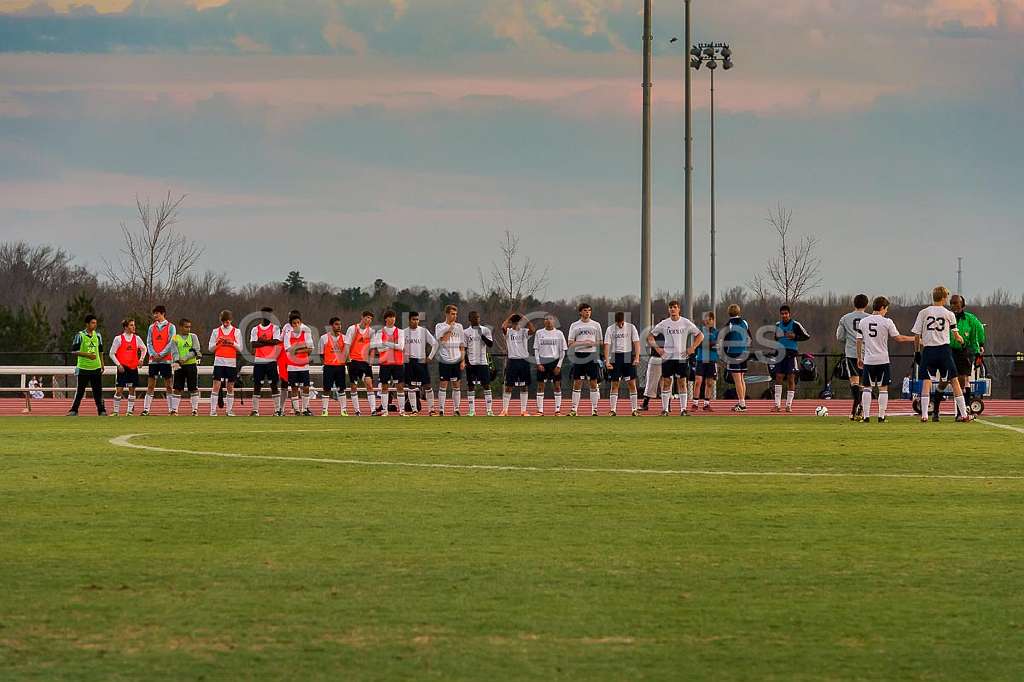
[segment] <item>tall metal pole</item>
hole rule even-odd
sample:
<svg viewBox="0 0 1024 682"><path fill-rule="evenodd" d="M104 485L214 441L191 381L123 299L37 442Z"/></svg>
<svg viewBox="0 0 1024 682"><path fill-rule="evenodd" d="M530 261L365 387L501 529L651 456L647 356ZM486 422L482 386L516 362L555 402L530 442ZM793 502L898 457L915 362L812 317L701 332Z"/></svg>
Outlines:
<svg viewBox="0 0 1024 682"><path fill-rule="evenodd" d="M652 79L651 69L652 53L652 0L644 0L643 76L642 191L641 259L641 311L642 319L641 330L652 323L652 278L651 202L651 101Z"/></svg>
<svg viewBox="0 0 1024 682"><path fill-rule="evenodd" d="M962 295L963 290L962 279L962 264L963 258L958 256L957 284L957 293Z"/></svg>
<svg viewBox="0 0 1024 682"><path fill-rule="evenodd" d="M685 197L684 220L684 314L688 319L693 319L693 300L692 237L692 123L691 90L691 69L689 65L690 51L692 46L691 35L691 0L684 0L685 12L685 37L684 66L685 76L684 80L685 138Z"/></svg>
<svg viewBox="0 0 1024 682"><path fill-rule="evenodd" d="M710 167L711 205L710 209L711 223L710 235L711 255L710 311L714 313L716 309L716 214L715 187L715 118L714 81L715 69L713 68L710 76L711 88L710 103L711 117L710 140L710 156L711 162Z"/></svg>

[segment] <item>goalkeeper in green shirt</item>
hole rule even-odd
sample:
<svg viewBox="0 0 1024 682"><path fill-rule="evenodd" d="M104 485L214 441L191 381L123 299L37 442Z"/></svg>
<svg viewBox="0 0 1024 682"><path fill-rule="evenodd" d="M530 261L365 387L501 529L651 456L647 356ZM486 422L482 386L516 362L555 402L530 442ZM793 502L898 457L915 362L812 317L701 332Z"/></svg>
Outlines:
<svg viewBox="0 0 1024 682"><path fill-rule="evenodd" d="M968 404L971 400L971 376L977 356L984 353L986 338L985 327L977 317L966 310L966 299L960 295L954 295L950 300L950 307L957 319L957 329L963 339L962 343L956 339L955 335L951 335L951 347L956 365L959 381L962 387Z"/></svg>

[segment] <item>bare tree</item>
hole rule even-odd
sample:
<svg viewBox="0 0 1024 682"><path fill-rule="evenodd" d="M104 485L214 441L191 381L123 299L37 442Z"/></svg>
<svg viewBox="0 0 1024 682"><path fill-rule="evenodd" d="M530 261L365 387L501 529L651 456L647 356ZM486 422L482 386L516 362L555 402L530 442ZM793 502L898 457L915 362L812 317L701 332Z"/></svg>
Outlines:
<svg viewBox="0 0 1024 682"><path fill-rule="evenodd" d="M549 280L549 268L540 269L537 263L532 258L520 256L519 237L506 230L504 240L500 243L501 255L500 261L492 261L492 267L488 277L480 273L481 284L486 296L495 297L510 310L517 308L526 299L534 297L545 289Z"/></svg>
<svg viewBox="0 0 1024 682"><path fill-rule="evenodd" d="M754 294L762 303L775 296L788 304L795 304L821 284L820 266L821 262L816 252L820 242L816 237L807 235L799 237L792 233L792 220L793 212L780 203L775 210L769 212L767 220L778 236L778 247L775 255L768 261L765 271L754 276L748 285Z"/></svg>
<svg viewBox="0 0 1024 682"><path fill-rule="evenodd" d="M133 232L125 222L121 224L124 241L120 259L113 263L105 261L106 275L112 284L127 291L137 292L147 305L152 305L160 298L176 292L188 281L189 275L203 253L203 248L175 230L178 219L178 211L185 198L185 194L174 199L169 191L167 195L155 209L148 198L145 202L136 197L140 228Z"/></svg>

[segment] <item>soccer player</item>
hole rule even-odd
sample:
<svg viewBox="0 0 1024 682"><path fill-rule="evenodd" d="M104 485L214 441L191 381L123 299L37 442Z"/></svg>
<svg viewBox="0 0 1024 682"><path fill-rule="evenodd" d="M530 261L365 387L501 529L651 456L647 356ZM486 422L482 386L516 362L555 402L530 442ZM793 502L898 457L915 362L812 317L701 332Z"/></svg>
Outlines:
<svg viewBox="0 0 1024 682"><path fill-rule="evenodd" d="M857 343L860 321L868 315L866 310L869 300L867 295L858 293L853 302L854 310L846 314L840 319L836 332L836 339L845 344L845 355L840 367L839 377L849 381L853 403L850 420L857 421L862 418L861 401L862 392L860 386L861 373L858 369Z"/></svg>
<svg viewBox="0 0 1024 682"><path fill-rule="evenodd" d="M232 324L232 312L224 309L220 314L221 325L211 332L207 350L214 353L213 382L210 404L210 416L217 416L217 400L223 383L226 392L225 403L225 414L229 417L235 416L233 412L234 396L234 386L237 375L237 355L242 348L241 341L241 331Z"/></svg>
<svg viewBox="0 0 1024 682"><path fill-rule="evenodd" d="M863 419L865 423L870 422L872 389L878 388L878 423L885 423L889 397L889 388L892 377L888 345L890 339L899 342L914 343L915 337L900 334L894 322L887 316L890 304L886 297L877 297L872 304L873 313L859 319L856 344L857 365L861 372Z"/></svg>
<svg viewBox="0 0 1024 682"><path fill-rule="evenodd" d="M746 412L746 385L745 380L748 369L749 353L751 340L748 322L741 315L741 307L737 304L731 304L728 309L729 319L725 327L721 345L726 362L726 370L733 379L738 401L731 411L736 412Z"/></svg>
<svg viewBox="0 0 1024 682"><path fill-rule="evenodd" d="M126 416L132 416L139 379L138 368L145 358L147 353L145 345L136 333L136 324L134 319L127 318L122 321L122 333L114 338L110 350L109 355L116 367L115 392L113 402L114 408L111 416L119 416L121 402L124 391L127 391L127 403Z"/></svg>
<svg viewBox="0 0 1024 682"><path fill-rule="evenodd" d="M274 312L271 307L264 306L260 309L264 318L250 331L250 341L253 351L253 395L251 416L258 416L264 384L269 384L272 398L275 406L275 416L283 413L283 403L279 385L279 374L277 368L278 357L281 353L281 330L270 318Z"/></svg>
<svg viewBox="0 0 1024 682"><path fill-rule="evenodd" d="M681 316L681 308L678 301L674 300L669 302L668 311L669 317L656 324L648 336L647 342L654 352L659 354L662 360L662 415L666 417L670 414L673 380L678 390L680 399L680 416L688 416L688 359L705 339L699 328L690 320ZM656 335L664 336L664 348L659 348L656 344ZM693 341L688 344L689 337L693 337Z"/></svg>
<svg viewBox="0 0 1024 682"><path fill-rule="evenodd" d="M802 324L793 319L791 308L787 303L780 307L780 318L775 327L775 340L779 347L779 353L775 367L775 380L773 413L781 412L782 408L783 385L786 384L786 401L785 412L791 413L796 390L796 379L798 372L798 344L811 338Z"/></svg>
<svg viewBox="0 0 1024 682"><path fill-rule="evenodd" d="M201 360L200 342L198 336L191 332L191 320L184 318L179 321L173 341L175 352L175 357L178 367L173 373L173 392L171 398L171 414L177 416L183 393L187 387L189 393L192 416L197 416L200 397L198 386L198 365ZM211 396L211 403L216 406L217 394L215 391Z"/></svg>
<svg viewBox="0 0 1024 682"><path fill-rule="evenodd" d="M960 294L951 296L950 307L957 319L957 328L964 340L962 344L955 339L951 339L951 347L957 368L958 377L965 397L965 402L970 405L972 394L971 377L977 356L984 353L984 346L986 342L986 332L985 327L977 317L966 310L966 300Z"/></svg>
<svg viewBox="0 0 1024 682"><path fill-rule="evenodd" d="M602 344L603 335L601 325L592 318L592 307L587 303L581 303L578 307L579 319L570 325L567 341L568 348L574 352L570 360L572 365L570 374L573 382L572 405L569 416L576 417L582 394L583 379L589 380L589 397L591 405L591 416L597 416L597 408L600 397L599 382L601 375L599 349Z"/></svg>
<svg viewBox="0 0 1024 682"><path fill-rule="evenodd" d="M630 394L631 412L633 416L639 416L637 380L637 369L640 359L640 348L639 333L633 324L625 321L625 313L621 311L615 313L615 323L605 330L604 341L604 359L606 367L610 374L610 416L617 416L617 407L620 383L626 381Z"/></svg>
<svg viewBox="0 0 1024 682"><path fill-rule="evenodd" d="M434 335L438 341L440 348L438 369L439 377L439 391L438 400L441 416L445 416L445 407L448 385L452 385L453 405L453 414L460 417L461 395L461 375L466 366L465 352L466 348L464 327L457 321L458 311L457 306L450 304L445 307L445 320L436 325Z"/></svg>
<svg viewBox="0 0 1024 682"><path fill-rule="evenodd" d="M528 349L529 339L535 332L534 324L517 313L512 313L502 324L502 329L505 334L507 355L503 395L503 409L499 416L507 416L514 387L519 389L520 409L520 416L530 416L528 409L528 394L532 378L529 363L530 354Z"/></svg>
<svg viewBox="0 0 1024 682"><path fill-rule="evenodd" d="M378 354L380 366L380 383L382 395L382 416L387 417L389 412L390 398L393 390L395 395L399 416L405 416L405 402L404 397L405 391L404 362L405 339L403 330L396 327L396 313L392 310L386 310L383 316L384 320L384 327L375 336L374 346Z"/></svg>
<svg viewBox="0 0 1024 682"><path fill-rule="evenodd" d="M171 404L172 386L172 371L171 366L174 359L174 345L171 341L176 333L175 326L166 319L166 308L162 305L158 305L153 308L152 313L154 322L148 328L146 345L149 358L147 391L144 400L143 410L140 416L149 416L158 377L164 379L165 391L169 413Z"/></svg>
<svg viewBox="0 0 1024 682"><path fill-rule="evenodd" d="M369 354L374 332L372 328L374 313L363 310L359 324L350 325L345 334L345 342L346 346L343 357L347 362L348 372L350 383L350 392L354 407L356 416L361 416L359 397L359 391L366 392L370 416L376 413L376 396L373 390L373 377Z"/></svg>
<svg viewBox="0 0 1024 682"><path fill-rule="evenodd" d="M952 385L957 414L956 422L968 422L973 420L974 416L968 413L964 396L958 378L955 364L950 346L951 335L963 345L965 341L957 328L957 320L955 314L946 308L951 293L945 286L938 286L933 291L933 305L921 310L911 331L916 337L916 349L920 352L919 377L923 384L921 398L921 422L927 422L933 382L938 383L938 390L940 394L948 383ZM937 408L932 421L939 421L939 413Z"/></svg>
<svg viewBox="0 0 1024 682"><path fill-rule="evenodd" d="M107 416L102 394L103 358L103 343L101 335L97 330L98 321L95 315L89 314L84 317L85 328L76 334L73 340L71 352L76 359L77 384L75 398L67 416L78 416L78 412L87 387L90 389L96 406L98 416Z"/></svg>
<svg viewBox="0 0 1024 682"><path fill-rule="evenodd" d="M704 340L698 347L696 351L696 362L694 388L694 406L696 410L703 386L704 392L702 410L708 412L713 411L712 402L716 395L716 388L718 372L718 351L719 331L716 325L716 317L714 311L710 311L704 314L701 331L704 335Z"/></svg>
<svg viewBox="0 0 1024 682"><path fill-rule="evenodd" d="M329 403L332 398L338 401L340 405L340 416L347 417L347 399L346 364L344 360L345 338L340 317L331 317L328 329L319 339L319 351L323 361L322 394L322 416L329 416Z"/></svg>
<svg viewBox="0 0 1024 682"><path fill-rule="evenodd" d="M662 374L662 361L661 357L653 348L649 346L649 355L644 387L644 395L641 410L645 412L649 410L650 401L658 398L661 394ZM659 334L655 336L655 345L659 348L664 348L664 336Z"/></svg>
<svg viewBox="0 0 1024 682"><path fill-rule="evenodd" d="M468 416L476 416L476 395L478 387L482 387L484 396L486 415L493 416L493 399L491 385L492 375L486 349L493 347L494 342L492 331L489 327L480 324L480 313L472 310L469 314L469 326L463 329L466 347L466 371L467 389L469 400Z"/></svg>
<svg viewBox="0 0 1024 682"><path fill-rule="evenodd" d="M289 327L282 331L282 348L287 359L288 379L292 408L296 416L313 416L309 409L311 381L309 369L310 357L314 349L314 341L310 329L302 323L301 316L296 310L289 315Z"/></svg>
<svg viewBox="0 0 1024 682"><path fill-rule="evenodd" d="M555 328L555 319L553 315L549 314L544 317L544 325L542 329L536 331L534 338L534 351L536 362L536 379L537 383L536 400L538 416L544 416L544 404L546 387L550 384L552 388L555 407L554 416L561 416L562 394L562 379L561 371L566 352L568 348L565 336L561 330Z"/></svg>
<svg viewBox="0 0 1024 682"><path fill-rule="evenodd" d="M404 330L405 344L405 377L407 398L413 414L419 414L419 391L426 386L425 397L427 401L428 414L434 413L434 398L428 360L437 352L438 343L434 336L424 327L420 325L420 314L412 311L409 315L409 326ZM470 403L470 414L473 414L473 400L471 396ZM429 344L431 351L426 350Z"/></svg>

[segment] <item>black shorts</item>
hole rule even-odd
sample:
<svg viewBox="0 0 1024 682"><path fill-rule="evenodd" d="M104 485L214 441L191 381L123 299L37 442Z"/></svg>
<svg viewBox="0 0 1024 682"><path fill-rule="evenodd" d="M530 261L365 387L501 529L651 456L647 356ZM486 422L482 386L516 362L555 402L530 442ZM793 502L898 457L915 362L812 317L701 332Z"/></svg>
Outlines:
<svg viewBox="0 0 1024 682"><path fill-rule="evenodd" d="M798 374L797 355L787 352L785 356L778 360L774 367L773 374L776 376L781 375L786 376L796 374Z"/></svg>
<svg viewBox="0 0 1024 682"><path fill-rule="evenodd" d="M553 382L559 382L561 377L561 371L556 360L552 360L547 362L537 364L535 372L536 374L536 380L538 383Z"/></svg>
<svg viewBox="0 0 1024 682"><path fill-rule="evenodd" d="M922 352L922 360L919 369L919 380L931 379L935 381L947 382L957 375L957 368L949 345L937 347L925 347Z"/></svg>
<svg viewBox="0 0 1024 682"><path fill-rule="evenodd" d="M688 362L684 360L674 359L662 359L661 370L661 374L662 378L688 378L690 374L690 367Z"/></svg>
<svg viewBox="0 0 1024 682"><path fill-rule="evenodd" d="M532 374L530 370L530 364L528 360L520 358L509 358L505 368L505 386L529 386L532 382Z"/></svg>
<svg viewBox="0 0 1024 682"><path fill-rule="evenodd" d="M237 367L214 365L213 370L213 377L214 381L222 381L232 383L236 380L238 372Z"/></svg>
<svg viewBox="0 0 1024 682"><path fill-rule="evenodd" d="M312 385L309 370L288 370L288 386L304 387L308 387Z"/></svg>
<svg viewBox="0 0 1024 682"><path fill-rule="evenodd" d="M405 380L404 365L381 365L379 369L379 379L381 384L404 383Z"/></svg>
<svg viewBox="0 0 1024 682"><path fill-rule="evenodd" d="M717 380L718 376L718 362L698 362L696 369L696 375L704 379L713 380Z"/></svg>
<svg viewBox="0 0 1024 682"><path fill-rule="evenodd" d="M345 365L324 365L322 369L323 373L322 385L324 394L328 394L335 389L339 391L345 391L347 386L346 377L346 369Z"/></svg>
<svg viewBox="0 0 1024 682"><path fill-rule="evenodd" d="M582 360L579 358L590 358L595 356L592 354L576 354L571 368L570 375L573 380L578 380L587 379L591 381L601 381L601 364L596 360Z"/></svg>
<svg viewBox="0 0 1024 682"><path fill-rule="evenodd" d="M860 377L861 371L858 366L858 361L856 358L844 357L840 362L836 371L836 377L845 380L851 380L854 378Z"/></svg>
<svg viewBox="0 0 1024 682"><path fill-rule="evenodd" d="M887 363L882 365L865 365L860 374L861 384L868 387L888 387L891 383L892 374L891 369L891 365Z"/></svg>
<svg viewBox="0 0 1024 682"><path fill-rule="evenodd" d="M973 370L976 356L972 351L962 348L953 350L953 356L957 371L958 376L970 376Z"/></svg>
<svg viewBox="0 0 1024 682"><path fill-rule="evenodd" d="M431 386L431 381L429 366L424 362L419 360L411 359L405 364L405 381L411 385L424 385Z"/></svg>
<svg viewBox="0 0 1024 682"><path fill-rule="evenodd" d="M492 375L490 365L467 365L466 371L467 385L471 390L477 386L488 387L492 380Z"/></svg>
<svg viewBox="0 0 1024 682"><path fill-rule="evenodd" d="M462 373L460 367L460 363L451 363L439 362L438 369L439 379L442 381L460 381Z"/></svg>
<svg viewBox="0 0 1024 682"><path fill-rule="evenodd" d="M137 368L135 369L124 368L123 370L116 373L115 385L122 388L128 386L139 386L139 373Z"/></svg>
<svg viewBox="0 0 1024 682"><path fill-rule="evenodd" d="M162 377L166 379L172 379L172 369L170 363L152 363L148 365L148 373L150 378Z"/></svg>
<svg viewBox="0 0 1024 682"><path fill-rule="evenodd" d="M266 363L255 363L253 366L253 386L254 390L260 390L264 383L269 383L273 389L277 387L279 382L279 374L276 361Z"/></svg>
<svg viewBox="0 0 1024 682"><path fill-rule="evenodd" d="M632 363L632 353L614 353L612 357L612 368L609 370L608 377L610 381L615 382L633 380L637 378L636 366Z"/></svg>
<svg viewBox="0 0 1024 682"><path fill-rule="evenodd" d="M173 382L173 389L177 392L181 392L187 389L190 394L196 393L198 389L198 366L194 364L180 366L174 373Z"/></svg>
<svg viewBox="0 0 1024 682"><path fill-rule="evenodd" d="M368 362L356 360L350 360L348 363L348 377L352 384L361 383L367 378L372 379L372 369Z"/></svg>
<svg viewBox="0 0 1024 682"><path fill-rule="evenodd" d="M731 358L727 362L726 371L731 374L746 374L748 371L749 360L745 359L741 361Z"/></svg>

